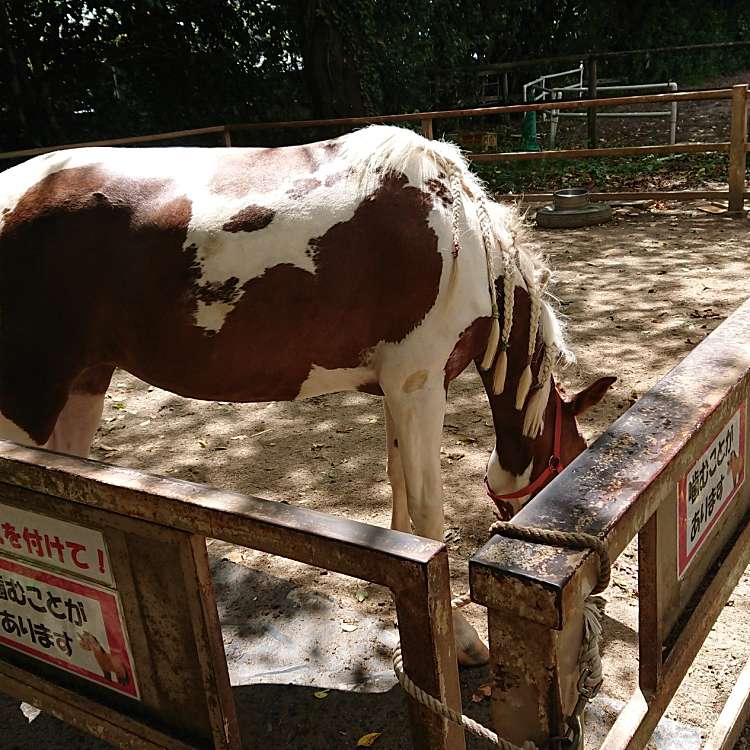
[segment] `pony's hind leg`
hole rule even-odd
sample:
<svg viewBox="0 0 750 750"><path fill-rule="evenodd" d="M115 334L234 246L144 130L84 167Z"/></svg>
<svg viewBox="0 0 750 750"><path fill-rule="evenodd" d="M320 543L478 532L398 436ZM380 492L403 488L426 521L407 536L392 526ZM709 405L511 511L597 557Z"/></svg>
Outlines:
<svg viewBox="0 0 750 750"><path fill-rule="evenodd" d="M101 365L87 369L78 376L72 385L65 405L58 417L52 432L44 447L54 451L85 457L88 455L94 436L101 420L105 394L110 382L114 367L110 365Z"/></svg>

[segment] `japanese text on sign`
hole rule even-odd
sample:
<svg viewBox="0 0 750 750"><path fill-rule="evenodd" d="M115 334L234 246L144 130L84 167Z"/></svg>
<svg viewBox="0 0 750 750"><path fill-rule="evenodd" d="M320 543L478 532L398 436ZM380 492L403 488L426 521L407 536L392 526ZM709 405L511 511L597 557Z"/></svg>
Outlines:
<svg viewBox="0 0 750 750"><path fill-rule="evenodd" d="M0 553L44 564L110 585L113 584L105 543L100 532L0 503Z"/></svg>
<svg viewBox="0 0 750 750"><path fill-rule="evenodd" d="M131 697L138 698L136 677L123 623L117 593L94 584L90 584L48 572L38 567L0 557L0 644L34 657Z"/></svg>
<svg viewBox="0 0 750 750"><path fill-rule="evenodd" d="M712 528L743 484L745 476L746 403L743 403L678 484L678 576L682 577Z"/></svg>

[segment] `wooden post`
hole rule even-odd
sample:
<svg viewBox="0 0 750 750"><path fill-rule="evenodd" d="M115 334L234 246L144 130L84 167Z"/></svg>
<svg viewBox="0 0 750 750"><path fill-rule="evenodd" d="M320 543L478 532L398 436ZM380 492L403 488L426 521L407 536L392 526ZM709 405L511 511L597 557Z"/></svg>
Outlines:
<svg viewBox="0 0 750 750"><path fill-rule="evenodd" d="M433 139L433 121L430 117L426 119L422 119L421 122L422 132L424 136L429 139Z"/></svg>
<svg viewBox="0 0 750 750"><path fill-rule="evenodd" d="M224 126L223 135L224 146L228 147L232 146L231 136L231 132L229 126Z"/></svg>
<svg viewBox="0 0 750 750"><path fill-rule="evenodd" d="M746 84L738 84L732 87L730 140L728 181L729 185L729 213L744 217L744 196L747 145L748 141L748 114L747 110L748 92Z"/></svg>
<svg viewBox="0 0 750 750"><path fill-rule="evenodd" d="M587 95L589 99L597 99L597 62L596 58L592 57L587 59L587 74L588 90ZM588 144L589 148L596 148L598 142L597 129L596 108L587 108L587 114L588 136Z"/></svg>

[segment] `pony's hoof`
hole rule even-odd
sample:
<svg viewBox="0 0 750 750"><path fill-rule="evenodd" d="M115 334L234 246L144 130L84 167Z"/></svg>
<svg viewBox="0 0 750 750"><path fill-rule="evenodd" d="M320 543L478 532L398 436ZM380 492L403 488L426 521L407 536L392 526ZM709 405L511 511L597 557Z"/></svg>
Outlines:
<svg viewBox="0 0 750 750"><path fill-rule="evenodd" d="M476 642L464 648L458 649L458 661L460 666L470 668L482 666L488 663L490 655L487 646L481 640L477 639Z"/></svg>

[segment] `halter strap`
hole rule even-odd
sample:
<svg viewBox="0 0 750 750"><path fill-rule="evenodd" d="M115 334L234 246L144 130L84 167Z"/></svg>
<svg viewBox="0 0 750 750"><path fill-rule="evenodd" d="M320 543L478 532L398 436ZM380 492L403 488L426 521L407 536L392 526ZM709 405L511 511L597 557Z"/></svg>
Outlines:
<svg viewBox="0 0 750 750"><path fill-rule="evenodd" d="M521 489L511 493L495 493L490 487L487 476L485 476L485 483L488 495L496 504L503 515L508 513L508 504L501 501L516 499L535 493L551 479L562 471L565 467L561 460L562 407L561 398L553 383L555 398L555 419L553 449L546 468L535 480Z"/></svg>

